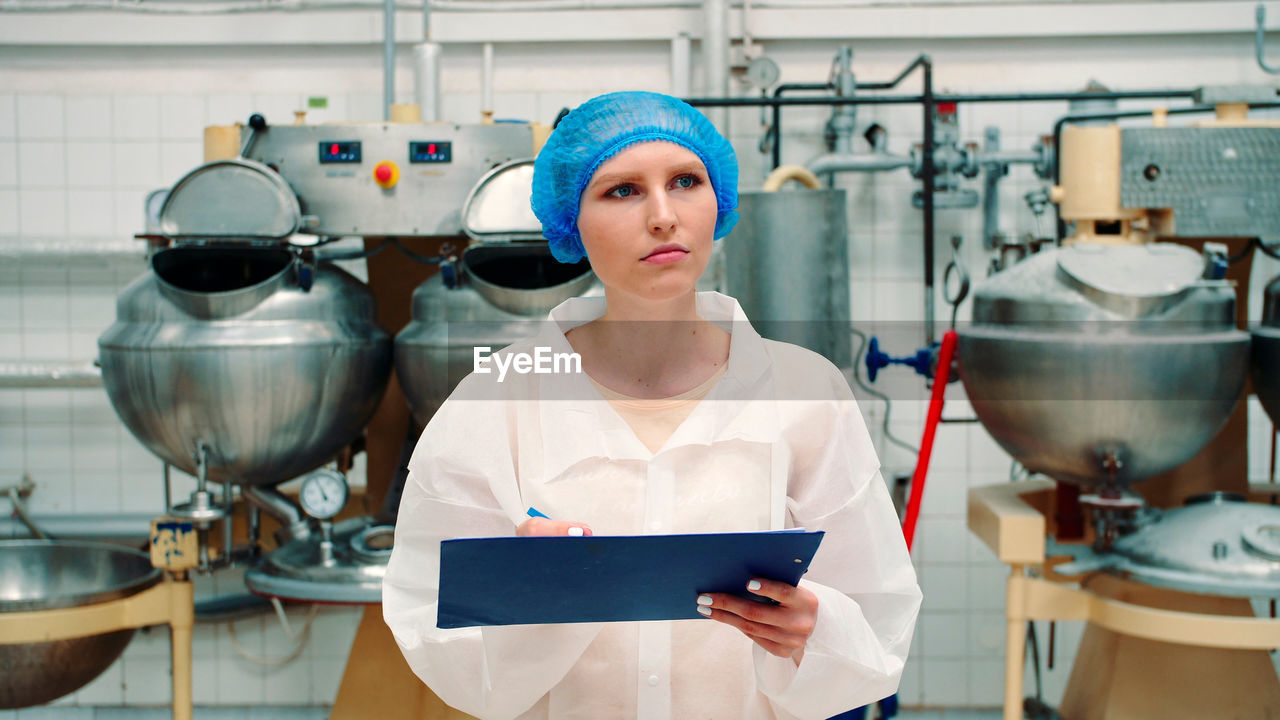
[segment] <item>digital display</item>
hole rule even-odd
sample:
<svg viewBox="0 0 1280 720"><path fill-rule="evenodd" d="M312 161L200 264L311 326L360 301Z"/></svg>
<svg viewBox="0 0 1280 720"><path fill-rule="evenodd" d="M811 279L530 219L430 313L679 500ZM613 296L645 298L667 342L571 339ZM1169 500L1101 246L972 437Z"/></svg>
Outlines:
<svg viewBox="0 0 1280 720"><path fill-rule="evenodd" d="M361 141L319 141L319 160L320 164L337 163L362 163Z"/></svg>
<svg viewBox="0 0 1280 720"><path fill-rule="evenodd" d="M411 163L450 163L452 159L451 141L410 141L409 158Z"/></svg>

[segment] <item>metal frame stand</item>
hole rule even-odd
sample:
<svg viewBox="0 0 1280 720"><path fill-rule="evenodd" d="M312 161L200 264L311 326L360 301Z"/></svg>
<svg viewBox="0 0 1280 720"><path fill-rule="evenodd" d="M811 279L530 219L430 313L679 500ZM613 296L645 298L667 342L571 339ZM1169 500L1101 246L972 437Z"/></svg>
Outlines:
<svg viewBox="0 0 1280 720"><path fill-rule="evenodd" d="M1218 615L1153 608L1105 597L1089 588L1088 576L1068 580L1082 582L1079 588L1028 575L1030 569L1045 566L1046 521L1041 512L1023 499L1024 495L1052 490L1051 482L1031 481L975 488L968 492L968 523L970 530L981 538L1011 570L1006 593L1006 668L1003 720L1023 719L1024 652L1028 620L1081 620L1118 635L1194 647L1267 651L1280 647L1280 619Z"/></svg>
<svg viewBox="0 0 1280 720"><path fill-rule="evenodd" d="M167 574L161 583L135 595L123 599L64 609L6 613L0 614L0 644L15 644L45 642L94 635L118 630L168 624L171 631L172 681L172 710L174 720L191 720L193 711L192 694L192 631L194 624L194 586L183 573Z"/></svg>

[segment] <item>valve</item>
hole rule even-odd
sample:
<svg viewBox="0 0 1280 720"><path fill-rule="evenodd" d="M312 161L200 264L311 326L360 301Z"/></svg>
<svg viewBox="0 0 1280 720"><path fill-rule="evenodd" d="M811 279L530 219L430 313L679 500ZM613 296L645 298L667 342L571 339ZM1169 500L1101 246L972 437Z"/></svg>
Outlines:
<svg viewBox="0 0 1280 720"><path fill-rule="evenodd" d="M454 257L449 257L441 260L440 265L440 273L444 284L447 289L456 289L460 284Z"/></svg>
<svg viewBox="0 0 1280 720"><path fill-rule="evenodd" d="M1229 252L1227 246L1222 243L1207 242L1203 244L1202 253L1204 268L1202 279L1214 281L1224 279L1229 265Z"/></svg>
<svg viewBox="0 0 1280 720"><path fill-rule="evenodd" d="M305 293L310 291L315 281L317 260L313 251L307 247L297 250L297 259L294 265L298 287Z"/></svg>
<svg viewBox="0 0 1280 720"><path fill-rule="evenodd" d="M933 378L939 344L934 343L927 347L916 350L913 355L895 358L879 350L878 338L872 337L869 342L868 350L864 361L868 372L868 378L870 382L875 382L880 369L896 364L911 367L920 375L929 379Z"/></svg>

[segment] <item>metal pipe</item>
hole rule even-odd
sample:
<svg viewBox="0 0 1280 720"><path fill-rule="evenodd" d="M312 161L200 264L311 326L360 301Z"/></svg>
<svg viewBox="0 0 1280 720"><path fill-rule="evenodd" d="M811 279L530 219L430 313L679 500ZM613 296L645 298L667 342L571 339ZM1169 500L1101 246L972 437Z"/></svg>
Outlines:
<svg viewBox="0 0 1280 720"><path fill-rule="evenodd" d="M771 144L772 168L776 170L781 164L781 105L773 104L772 109L772 118L770 130L774 140ZM781 98L783 93L793 90L827 90L832 89L833 85L829 83L784 83L776 87L774 91L774 98Z"/></svg>
<svg viewBox="0 0 1280 720"><path fill-rule="evenodd" d="M921 55L888 83L873 83L865 85L866 89L886 89L897 85L918 67L923 69L923 93L918 96L829 97L788 99L777 96L754 98L695 98L686 100L692 105L707 107L774 106L775 158L781 157L778 147L781 141L780 114L775 110L783 105L836 105L921 103L923 112L923 147L921 158L924 261L924 286L925 339L928 344L934 342L936 334L934 286L935 282L934 254L934 234L935 214L934 111L937 103L984 102L1018 102L1084 99L1120 99L1192 97L1193 90L1116 92L1098 93L1094 92L948 95L935 95L933 91L931 59L926 55ZM1055 129L1055 145L1059 131ZM1061 236L1061 223L1059 219L1059 232Z"/></svg>
<svg viewBox="0 0 1280 720"><path fill-rule="evenodd" d="M259 544L261 524L260 516L261 512L258 507L251 505L248 508L248 535L249 551L252 555L256 555L259 550Z"/></svg>
<svg viewBox="0 0 1280 720"><path fill-rule="evenodd" d="M143 540L148 536L151 521L156 517L156 512L136 512L132 513L70 514L31 514L30 519L48 535L65 539L85 539L90 538L120 540ZM28 531L24 523L14 517L4 516L0 518L0 537L16 537L28 535Z"/></svg>
<svg viewBox="0 0 1280 720"><path fill-rule="evenodd" d="M391 106L395 101L395 17L396 5L395 0L384 0L383 11L384 27L383 50L384 122L391 122Z"/></svg>
<svg viewBox="0 0 1280 720"><path fill-rule="evenodd" d="M294 539L306 538L310 533L308 524L300 509L292 502L274 488L246 486L242 488L242 495L249 503L281 521L283 531Z"/></svg>
<svg viewBox="0 0 1280 720"><path fill-rule="evenodd" d="M222 503L225 514L222 524L222 537L223 543L222 556L226 562L230 562L233 556L234 540L233 535L234 493L232 484L224 484L222 490Z"/></svg>
<svg viewBox="0 0 1280 720"><path fill-rule="evenodd" d="M595 2L591 0L516 0L512 1L496 0L432 0L431 5L434 10L477 12L533 11L552 10L650 9L661 8L696 8L702 4L697 0L659 0L609 1Z"/></svg>
<svg viewBox="0 0 1280 720"><path fill-rule="evenodd" d="M415 86L415 100L419 107L421 121L426 122L438 122L440 118L441 101L440 94L440 61L442 46L438 43L427 41L414 45Z"/></svg>
<svg viewBox="0 0 1280 720"><path fill-rule="evenodd" d="M790 83L777 86L772 98L738 98L726 99L704 98L687 98L686 101L695 106L767 106L772 108L772 167L776 169L781 163L781 109L782 105L907 104L922 102L922 96L859 96L852 98L829 97L784 99L781 94L794 90L829 90L834 88L830 83ZM1163 99L1193 97L1195 90L1159 90L1097 93L1089 92L947 95L935 96L935 102L1032 102L1083 99ZM915 67L914 63L889 82L857 83L856 90L876 90L891 89L901 82Z"/></svg>
<svg viewBox="0 0 1280 720"><path fill-rule="evenodd" d="M728 0L703 0L704 18L704 33L702 39L702 48L706 94L713 98L728 98L729 64L728 23ZM709 114L709 118L721 133L727 137L729 133L727 111L721 110Z"/></svg>
<svg viewBox="0 0 1280 720"><path fill-rule="evenodd" d="M835 135L834 152L840 154L853 154L853 138L856 131L857 111L855 105L842 105L834 107L830 126ZM852 47L846 45L837 50L836 63L838 68L835 78L836 94L841 97L854 97L856 93L856 78L852 70L853 54Z"/></svg>
<svg viewBox="0 0 1280 720"><path fill-rule="evenodd" d="M792 106L918 104L924 101L923 95L866 96L861 95L850 98L833 97L829 96L793 98L769 97L710 97L684 98L685 102L698 107L727 107ZM1195 90L1158 90L1146 91L1096 93L1090 92L948 95L934 94L933 103L983 103L1061 101L1097 99L1163 99L1192 98Z"/></svg>
<svg viewBox="0 0 1280 720"><path fill-rule="evenodd" d="M690 89L691 67L691 39L688 33L680 33L671 39L671 82L672 94L678 97L688 96Z"/></svg>
<svg viewBox="0 0 1280 720"><path fill-rule="evenodd" d="M994 249L998 245L997 236L1002 235L999 231L999 181L1007 174L1007 167L1000 163L988 163L984 159L1000 154L1000 129L993 126L985 128L983 153L984 161L983 228L983 243L985 249Z"/></svg>
<svg viewBox="0 0 1280 720"><path fill-rule="evenodd" d="M74 364L56 363L0 363L0 388L75 388L102 387L101 369L91 362L83 362Z"/></svg>
<svg viewBox="0 0 1280 720"><path fill-rule="evenodd" d="M167 462L162 462L162 473L164 496L164 507L166 512L173 507L172 501L171 482L171 465Z"/></svg>
<svg viewBox="0 0 1280 720"><path fill-rule="evenodd" d="M86 262L100 262L104 257L117 258L135 258L142 261L146 253L145 244L134 239L104 239L80 240L64 238L7 238L0 241L0 259L47 259L51 261Z"/></svg>
<svg viewBox="0 0 1280 720"><path fill-rule="evenodd" d="M931 344L935 341L934 256L934 186L934 130L935 100L933 91L931 58L922 54L913 65L923 67L923 140L922 177L924 268L924 290L925 344ZM911 70L910 66L899 78L903 78Z"/></svg>
<svg viewBox="0 0 1280 720"><path fill-rule="evenodd" d="M482 119L490 122L493 118L493 86L494 64L494 47L492 43L485 43L483 47L482 60L481 109Z"/></svg>
<svg viewBox="0 0 1280 720"><path fill-rule="evenodd" d="M977 162L982 165L991 164L1034 164L1040 161L1041 157L1038 152L1025 150L999 150L997 144L997 150L989 151L985 148L977 158Z"/></svg>
<svg viewBox="0 0 1280 720"><path fill-rule="evenodd" d="M291 0L285 9L278 3L265 3L259 0L249 2L227 3L220 2L215 5L194 4L186 2L121 2L117 0L5 0L3 11L39 12L46 13L65 11L112 11L160 15L224 15L261 12L279 12L283 9L293 12L312 10L355 10L381 7L379 0ZM422 7L421 3L399 3L401 9L415 10Z"/></svg>
<svg viewBox="0 0 1280 720"><path fill-rule="evenodd" d="M1268 65L1264 56L1265 38L1265 23L1266 11L1263 3L1259 3L1256 7L1256 21L1255 44L1256 59L1261 69L1270 74L1280 74L1280 66L1272 66Z"/></svg>
<svg viewBox="0 0 1280 720"><path fill-rule="evenodd" d="M28 475L24 475L18 484L0 488L0 492L7 496L12 506L14 513L18 519L30 532L36 539L43 540L50 539L50 535L46 532L31 518L23 501L36 487Z"/></svg>
<svg viewBox="0 0 1280 720"><path fill-rule="evenodd" d="M820 156L805 166L816 175L820 175L838 172L872 172L889 171L911 167L912 161L911 157L882 153L848 154L834 153Z"/></svg>
<svg viewBox="0 0 1280 720"><path fill-rule="evenodd" d="M273 606L270 600L250 593L232 593L213 597L205 598L195 603L195 622L224 622L272 612Z"/></svg>

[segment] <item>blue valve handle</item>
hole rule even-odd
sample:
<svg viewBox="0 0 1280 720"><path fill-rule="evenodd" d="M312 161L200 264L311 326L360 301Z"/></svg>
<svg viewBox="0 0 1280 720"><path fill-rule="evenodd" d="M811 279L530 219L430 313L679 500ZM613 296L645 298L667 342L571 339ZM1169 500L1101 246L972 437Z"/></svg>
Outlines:
<svg viewBox="0 0 1280 720"><path fill-rule="evenodd" d="M877 337L871 337L865 359L869 382L875 383L879 370L890 365L903 365L913 368L917 374L929 379L933 378L934 370L933 366L936 353L939 347L938 342L917 350L913 355L897 358L880 351Z"/></svg>
<svg viewBox="0 0 1280 720"><path fill-rule="evenodd" d="M457 269L455 265L451 260L445 259L440 262L440 273L445 287L449 289L453 289L459 286Z"/></svg>

